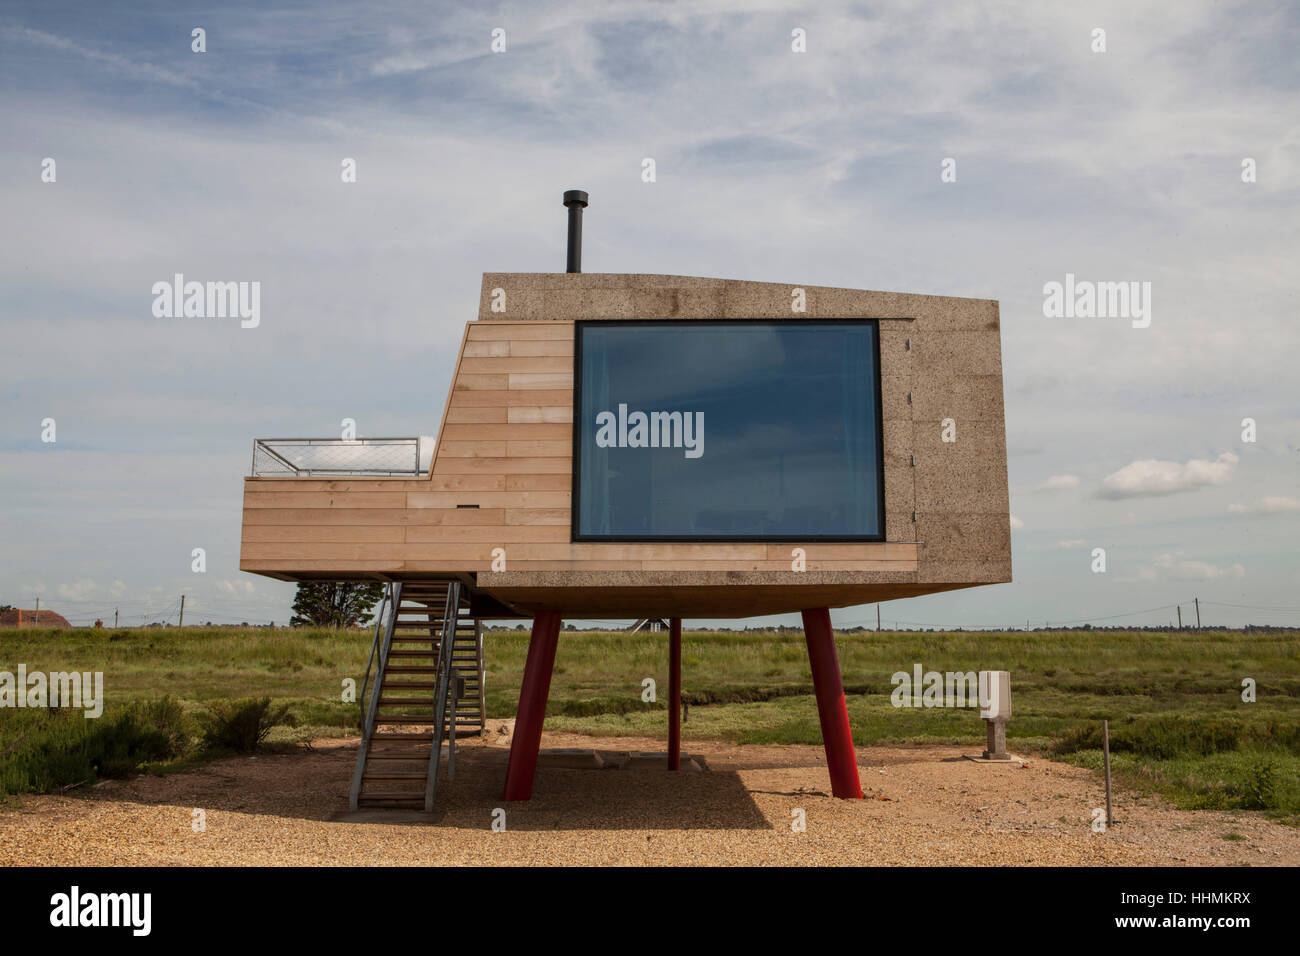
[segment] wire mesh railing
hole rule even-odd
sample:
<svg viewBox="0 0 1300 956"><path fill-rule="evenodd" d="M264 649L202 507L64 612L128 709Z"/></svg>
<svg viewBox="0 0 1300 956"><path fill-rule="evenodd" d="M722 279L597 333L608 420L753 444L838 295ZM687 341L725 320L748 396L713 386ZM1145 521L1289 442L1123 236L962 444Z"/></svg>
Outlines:
<svg viewBox="0 0 1300 956"><path fill-rule="evenodd" d="M253 477L390 476L418 476L421 472L421 438L353 438L349 439L321 438L255 439L251 473Z"/></svg>

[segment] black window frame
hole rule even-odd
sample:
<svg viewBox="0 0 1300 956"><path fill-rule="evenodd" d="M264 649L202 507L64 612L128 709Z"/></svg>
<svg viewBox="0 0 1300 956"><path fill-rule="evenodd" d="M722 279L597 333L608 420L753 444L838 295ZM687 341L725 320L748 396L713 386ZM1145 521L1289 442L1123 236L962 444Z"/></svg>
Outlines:
<svg viewBox="0 0 1300 956"><path fill-rule="evenodd" d="M718 544L763 542L784 543L877 543L886 541L886 497L883 440L883 381L881 375L880 317L808 317L794 319L772 318L700 319L586 319L574 321L572 460L570 543L647 543L669 543ZM853 324L874 326L873 359L875 383L875 421L878 503L878 533L874 535L741 535L722 536L634 535L584 535L579 533L580 518L582 379L583 328L590 326L646 327L651 326L714 326L756 325L783 326L801 324Z"/></svg>

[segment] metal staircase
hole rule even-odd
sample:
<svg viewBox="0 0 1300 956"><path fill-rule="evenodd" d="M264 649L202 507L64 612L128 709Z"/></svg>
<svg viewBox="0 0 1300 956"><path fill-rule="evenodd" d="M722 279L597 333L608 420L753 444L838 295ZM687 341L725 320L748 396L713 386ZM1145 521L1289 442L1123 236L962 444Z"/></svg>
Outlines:
<svg viewBox="0 0 1300 956"><path fill-rule="evenodd" d="M462 736L481 734L485 727L483 629L481 620L474 619L467 624L462 620L454 635L452 663L456 692L454 712L457 735Z"/></svg>
<svg viewBox="0 0 1300 956"><path fill-rule="evenodd" d="M349 799L351 808L380 807L433 810L444 740L447 744L448 776L454 778L456 734L447 732L477 720L481 729L483 676L481 624L471 616L459 581L390 583L379 613L371 655L362 689L363 733ZM369 674L377 658L372 688Z"/></svg>

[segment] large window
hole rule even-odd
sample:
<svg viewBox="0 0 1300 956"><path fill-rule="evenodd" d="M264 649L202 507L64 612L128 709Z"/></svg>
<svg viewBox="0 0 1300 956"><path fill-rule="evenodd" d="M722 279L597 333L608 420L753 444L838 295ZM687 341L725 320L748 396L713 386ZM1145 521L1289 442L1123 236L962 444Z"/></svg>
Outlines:
<svg viewBox="0 0 1300 956"><path fill-rule="evenodd" d="M875 320L728 321L586 321L576 325L574 540L700 540L884 540L878 329Z"/></svg>

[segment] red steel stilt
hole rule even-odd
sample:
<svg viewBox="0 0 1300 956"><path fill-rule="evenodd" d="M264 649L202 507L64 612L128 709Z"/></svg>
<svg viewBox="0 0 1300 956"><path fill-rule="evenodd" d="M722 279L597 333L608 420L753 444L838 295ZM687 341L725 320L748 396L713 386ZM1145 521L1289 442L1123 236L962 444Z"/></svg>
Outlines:
<svg viewBox="0 0 1300 956"><path fill-rule="evenodd" d="M828 608L814 608L802 611L802 616L821 728L833 795L839 798L863 798L862 794L835 643Z"/></svg>
<svg viewBox="0 0 1300 956"><path fill-rule="evenodd" d="M502 799L509 801L529 800L531 796L562 615L556 611L539 611L534 617Z"/></svg>
<svg viewBox="0 0 1300 956"><path fill-rule="evenodd" d="M670 665L668 768L671 772L680 770L681 730L681 618L670 618Z"/></svg>

